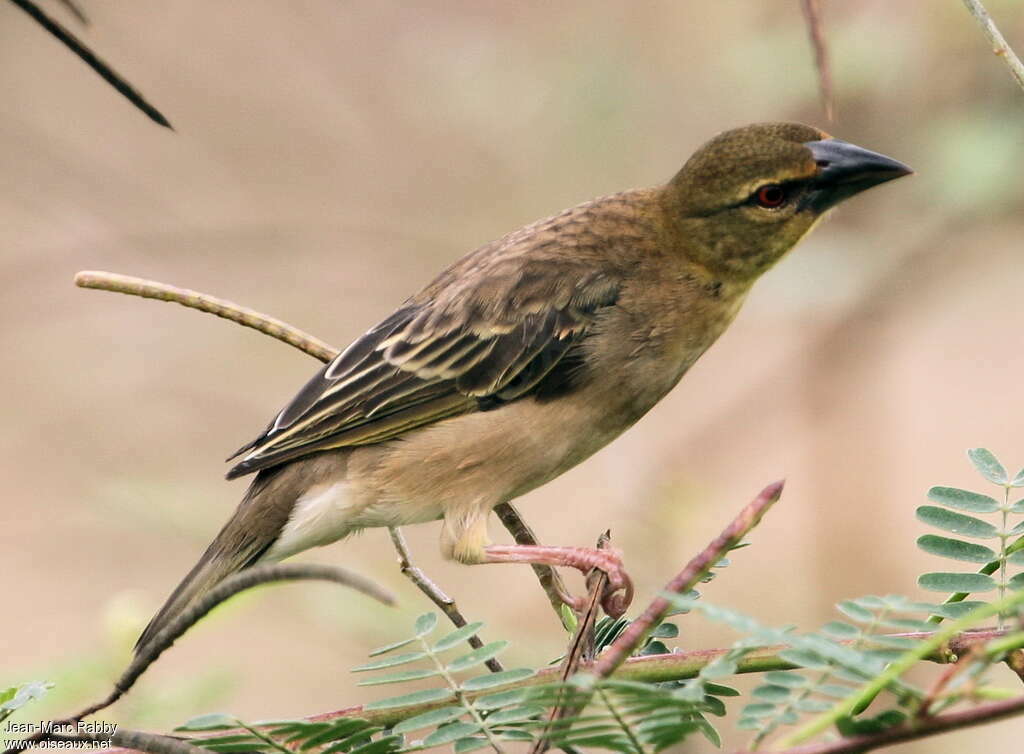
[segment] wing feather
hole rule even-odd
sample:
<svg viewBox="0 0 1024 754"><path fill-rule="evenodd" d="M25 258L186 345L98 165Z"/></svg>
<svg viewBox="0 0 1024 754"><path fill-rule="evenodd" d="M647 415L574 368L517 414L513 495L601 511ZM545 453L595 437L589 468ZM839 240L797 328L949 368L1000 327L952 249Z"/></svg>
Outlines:
<svg viewBox="0 0 1024 754"><path fill-rule="evenodd" d="M323 449L379 443L421 426L528 396L586 335L598 309L615 303L619 285L582 263L570 264L560 258L557 274L528 255L490 256L478 254L467 256L385 320L362 336L311 379L257 439L244 448L245 456L227 473L230 479ZM571 368L579 370L578 358Z"/></svg>

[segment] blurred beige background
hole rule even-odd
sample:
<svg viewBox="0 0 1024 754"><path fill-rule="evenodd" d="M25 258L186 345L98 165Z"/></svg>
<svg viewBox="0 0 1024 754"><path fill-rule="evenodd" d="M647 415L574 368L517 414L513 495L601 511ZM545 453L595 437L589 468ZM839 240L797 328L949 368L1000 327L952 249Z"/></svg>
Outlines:
<svg viewBox="0 0 1024 754"><path fill-rule="evenodd" d="M261 309L344 347L455 257L513 228L598 194L667 180L698 145L719 130L757 120L799 119L908 162L919 174L854 200L760 283L735 325L663 403L621 439L577 469L519 502L545 542L587 545L609 525L645 600L767 482L786 477L785 497L705 595L764 620L813 628L832 618L831 603L853 595L895 592L919 596L915 576L942 563L917 551L915 509L933 483L984 488L966 461L965 448L985 444L1015 470L1024 463L1021 437L1024 305L1022 185L1024 100L958 1L825 3L838 101L838 122L825 123L798 2L421 2L80 0L94 23L81 36L167 114L178 132L157 128L13 6L0 3L0 250L3 371L0 686L42 677L58 685L38 714L66 712L103 693L126 661L134 636L233 509L245 484L223 482L223 457L255 434L317 367L311 359L264 336L179 307L72 287L72 274L87 267L135 274L210 292ZM253 719L308 714L347 706L394 689L356 689L349 671L371 648L405 636L426 601L398 574L386 531L376 530L303 558L350 566L396 590L402 606L393 612L324 584L260 590L221 610L177 645L106 719L159 729L207 711L224 710ZM507 665L540 664L559 654L563 636L527 567L465 568L439 560L436 524L406 531L418 560L494 638L512 638ZM1024 723L1011 721L897 751L1016 750ZM1024 6L993 0L989 5L1010 40L1024 49ZM682 625L686 647L723 645L733 637L691 619ZM42 5L69 23L56 1Z"/></svg>

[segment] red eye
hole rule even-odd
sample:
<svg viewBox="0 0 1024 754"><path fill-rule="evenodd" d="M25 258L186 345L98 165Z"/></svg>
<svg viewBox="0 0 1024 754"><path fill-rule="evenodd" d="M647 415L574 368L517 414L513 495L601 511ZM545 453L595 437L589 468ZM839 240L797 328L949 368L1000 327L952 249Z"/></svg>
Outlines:
<svg viewBox="0 0 1024 754"><path fill-rule="evenodd" d="M788 197L786 191L782 186L775 184L769 184L759 188L755 194L756 203L760 206L766 208L777 208L783 205Z"/></svg>

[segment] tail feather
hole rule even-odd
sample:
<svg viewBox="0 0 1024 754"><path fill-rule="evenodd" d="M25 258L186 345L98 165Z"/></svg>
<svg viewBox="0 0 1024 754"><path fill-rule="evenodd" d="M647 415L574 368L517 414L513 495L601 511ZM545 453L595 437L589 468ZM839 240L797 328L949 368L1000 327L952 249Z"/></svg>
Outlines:
<svg viewBox="0 0 1024 754"><path fill-rule="evenodd" d="M225 552L221 547L221 536L217 537L201 558L172 593L144 630L137 641L134 649L137 654L150 643L158 633L183 611L229 576L254 564L266 550L270 542L254 552L251 550L232 553Z"/></svg>
<svg viewBox="0 0 1024 754"><path fill-rule="evenodd" d="M135 646L137 655L176 617L230 575L253 565L264 557L286 524L296 493L286 485L280 484L287 479L271 470L256 477L235 513L211 543L198 562L172 593L141 634Z"/></svg>

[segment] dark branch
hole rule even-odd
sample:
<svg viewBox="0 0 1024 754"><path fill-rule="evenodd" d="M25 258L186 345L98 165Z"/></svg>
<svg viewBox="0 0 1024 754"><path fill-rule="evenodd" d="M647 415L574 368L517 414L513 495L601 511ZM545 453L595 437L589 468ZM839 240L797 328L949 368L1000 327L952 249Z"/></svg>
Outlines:
<svg viewBox="0 0 1024 754"><path fill-rule="evenodd" d="M59 23L45 14L32 0L10 0L13 4L24 11L49 33L62 43L131 103L158 124L172 130L173 128L165 116L122 77L71 32Z"/></svg>

